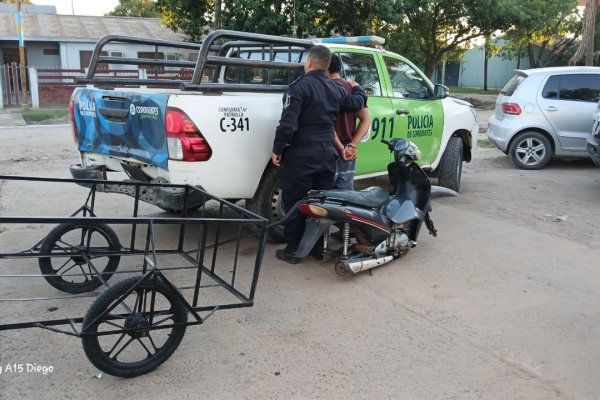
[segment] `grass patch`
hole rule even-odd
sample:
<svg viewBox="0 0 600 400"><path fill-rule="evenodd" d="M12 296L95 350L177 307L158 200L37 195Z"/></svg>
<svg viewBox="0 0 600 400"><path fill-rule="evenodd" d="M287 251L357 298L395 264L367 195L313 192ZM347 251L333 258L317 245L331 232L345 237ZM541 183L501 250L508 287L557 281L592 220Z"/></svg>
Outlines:
<svg viewBox="0 0 600 400"><path fill-rule="evenodd" d="M483 94L496 95L500 93L500 89L489 89L486 91L482 89L474 88L456 87L453 87L449 88L451 94L457 93L460 94Z"/></svg>
<svg viewBox="0 0 600 400"><path fill-rule="evenodd" d="M484 138L486 139L479 139L477 142L477 146L483 148L496 148L496 145L491 142L488 138Z"/></svg>
<svg viewBox="0 0 600 400"><path fill-rule="evenodd" d="M32 123L34 124L52 120L62 119L66 121L68 117L68 109L26 109L21 112L23 118L28 124Z"/></svg>

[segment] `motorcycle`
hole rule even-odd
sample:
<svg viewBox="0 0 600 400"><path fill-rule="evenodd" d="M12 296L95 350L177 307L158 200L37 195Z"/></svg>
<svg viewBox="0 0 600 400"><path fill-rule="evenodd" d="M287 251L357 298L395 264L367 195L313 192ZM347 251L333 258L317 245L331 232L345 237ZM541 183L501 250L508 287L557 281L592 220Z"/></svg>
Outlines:
<svg viewBox="0 0 600 400"><path fill-rule="evenodd" d="M437 233L430 215L432 198L459 195L455 191L437 186L432 186L427 175L416 162L420 157L420 151L415 144L405 138L394 138L388 141L381 140L394 155L394 160L388 166L388 174L391 186L390 190L375 186L360 191L344 190L312 190L298 203L297 210L307 217L305 231L294 256L301 258L307 256L313 249L321 237L323 242L323 254L327 252L332 240L332 230L337 229L341 234L341 252L335 265L335 270L338 275L345 275L350 272L355 273L377 267L403 256L412 248L416 246L419 232L424 222L431 236L437 237Z"/></svg>

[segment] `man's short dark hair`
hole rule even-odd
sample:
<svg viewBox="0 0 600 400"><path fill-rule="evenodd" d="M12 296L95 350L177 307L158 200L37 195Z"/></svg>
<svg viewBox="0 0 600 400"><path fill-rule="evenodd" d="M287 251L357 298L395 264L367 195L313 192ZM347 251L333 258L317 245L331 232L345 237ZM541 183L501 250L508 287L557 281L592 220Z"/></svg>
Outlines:
<svg viewBox="0 0 600 400"><path fill-rule="evenodd" d="M328 70L331 73L339 73L341 70L341 61L340 57L336 54L332 54L331 61Z"/></svg>
<svg viewBox="0 0 600 400"><path fill-rule="evenodd" d="M315 67L325 70L327 69L330 63L331 59L331 51L326 46L320 45L316 45L311 48L308 53L308 58L310 58L315 65Z"/></svg>

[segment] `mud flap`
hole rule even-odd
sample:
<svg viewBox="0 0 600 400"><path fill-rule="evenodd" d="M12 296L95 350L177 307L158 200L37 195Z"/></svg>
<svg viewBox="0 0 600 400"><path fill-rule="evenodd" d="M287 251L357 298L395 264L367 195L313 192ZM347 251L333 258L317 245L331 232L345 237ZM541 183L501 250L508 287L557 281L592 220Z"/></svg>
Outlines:
<svg viewBox="0 0 600 400"><path fill-rule="evenodd" d="M325 230L328 226L333 225L335 221L329 218L321 218L317 219L309 218L306 220L305 229L303 235L298 248L295 253L295 257L302 258L308 255L316 243L318 239L322 236Z"/></svg>

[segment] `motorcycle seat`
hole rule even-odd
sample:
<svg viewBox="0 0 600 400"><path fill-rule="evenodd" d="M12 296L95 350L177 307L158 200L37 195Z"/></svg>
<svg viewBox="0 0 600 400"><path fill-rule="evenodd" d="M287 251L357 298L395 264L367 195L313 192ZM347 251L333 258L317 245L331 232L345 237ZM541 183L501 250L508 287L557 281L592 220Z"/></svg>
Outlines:
<svg viewBox="0 0 600 400"><path fill-rule="evenodd" d="M342 201L353 204L373 208L378 207L386 203L389 198L389 192L383 188L375 186L360 191L344 190L339 189L321 190L312 190L308 192L307 197L310 199L329 199Z"/></svg>

